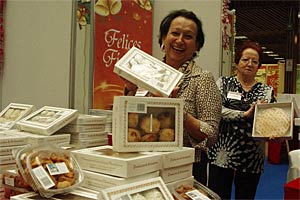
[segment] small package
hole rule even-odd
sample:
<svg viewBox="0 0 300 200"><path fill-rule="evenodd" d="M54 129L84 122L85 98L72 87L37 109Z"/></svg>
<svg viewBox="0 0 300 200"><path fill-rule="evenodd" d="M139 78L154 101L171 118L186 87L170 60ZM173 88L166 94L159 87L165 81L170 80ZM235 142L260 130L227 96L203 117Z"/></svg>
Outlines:
<svg viewBox="0 0 300 200"><path fill-rule="evenodd" d="M16 122L23 118L33 111L34 107L33 105L22 104L14 103L10 103L4 110L0 112L0 130L6 130L14 128Z"/></svg>
<svg viewBox="0 0 300 200"><path fill-rule="evenodd" d="M150 55L139 49L135 47L133 47L115 64L114 71L115 73L133 83L155 94L159 93L164 97L168 97L179 81L183 75L182 73L168 65Z"/></svg>
<svg viewBox="0 0 300 200"><path fill-rule="evenodd" d="M77 111L78 110L55 107L45 106L40 109L32 113L26 117L21 120L17 122L18 128L22 130L44 135L51 135L75 119L76 119L77 115Z"/></svg>
<svg viewBox="0 0 300 200"><path fill-rule="evenodd" d="M33 146L29 146L23 149L19 150L16 154L16 160L18 168L22 176L25 180L32 187L34 191L38 192L44 197L50 197L56 194L60 194L67 193L77 188L82 183L83 179L83 174L76 160L70 152L53 145L48 144L48 145Z"/></svg>
<svg viewBox="0 0 300 200"><path fill-rule="evenodd" d="M195 180L182 180L184 181L179 181L174 184L173 183L170 189L170 190L175 200L200 200L221 200L221 198L214 192L200 183Z"/></svg>
<svg viewBox="0 0 300 200"><path fill-rule="evenodd" d="M284 103L267 103L257 104L255 108L254 120L253 125L252 133L252 137L257 138L279 138L292 139L293 133L293 121L294 117L293 106L293 102L288 102Z"/></svg>
<svg viewBox="0 0 300 200"><path fill-rule="evenodd" d="M103 115L103 116L92 115L82 114L78 114L78 116L75 120L70 123L71 124L83 124L85 125L90 124L105 124L106 122L107 117Z"/></svg>
<svg viewBox="0 0 300 200"><path fill-rule="evenodd" d="M184 103L182 99L166 98L161 98L157 97L153 98L138 97L132 96L117 96L114 98L113 115L113 132L112 136L113 140L113 148L115 151L122 152L149 151L174 151L182 148L183 144L183 107Z"/></svg>
<svg viewBox="0 0 300 200"><path fill-rule="evenodd" d="M28 136L27 136L16 134L15 133L19 131L13 129L11 130L0 131L0 148L6 147L19 146L26 145L28 140Z"/></svg>
<svg viewBox="0 0 300 200"><path fill-rule="evenodd" d="M168 200L172 200L173 198L170 192L163 181L160 177L156 177L156 178L147 179L145 180L132 183L114 187L109 188L102 190L99 194L98 199L110 200L131 199L135 199Z"/></svg>

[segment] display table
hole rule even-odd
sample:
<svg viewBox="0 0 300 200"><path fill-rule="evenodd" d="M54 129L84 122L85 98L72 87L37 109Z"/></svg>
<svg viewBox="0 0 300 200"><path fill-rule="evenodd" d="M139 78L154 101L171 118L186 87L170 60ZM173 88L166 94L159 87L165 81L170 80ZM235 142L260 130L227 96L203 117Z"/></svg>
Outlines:
<svg viewBox="0 0 300 200"><path fill-rule="evenodd" d="M300 199L300 177L298 178L293 180L289 182L284 185L284 200L296 200Z"/></svg>

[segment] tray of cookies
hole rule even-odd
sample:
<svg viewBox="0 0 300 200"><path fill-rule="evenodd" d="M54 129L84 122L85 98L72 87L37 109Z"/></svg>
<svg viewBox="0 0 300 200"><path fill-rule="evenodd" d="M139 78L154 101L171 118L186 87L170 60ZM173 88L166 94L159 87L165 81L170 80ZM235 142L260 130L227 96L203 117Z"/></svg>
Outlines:
<svg viewBox="0 0 300 200"><path fill-rule="evenodd" d="M144 151L171 151L181 149L183 141L183 99L159 98L160 97L151 98L130 96L117 96L114 98L113 115L113 150L121 152Z"/></svg>
<svg viewBox="0 0 300 200"><path fill-rule="evenodd" d="M16 122L21 119L23 118L33 111L34 107L33 105L16 103L10 103L7 107L0 112L0 130L6 130L14 128Z"/></svg>
<svg viewBox="0 0 300 200"><path fill-rule="evenodd" d="M19 129L30 132L43 135L51 135L63 127L77 118L78 112L77 110L73 109L62 108L58 107L45 106L27 116L21 120L17 122L18 129Z"/></svg>
<svg viewBox="0 0 300 200"><path fill-rule="evenodd" d="M281 103L266 103L256 104L255 109L254 119L252 133L252 137L259 138L264 138L268 139L273 138L279 138L292 139L293 133L293 121L294 117L293 106L293 102L285 102Z"/></svg>
<svg viewBox="0 0 300 200"><path fill-rule="evenodd" d="M42 145L38 145L28 146L19 150L16 154L16 160L18 169L20 173L26 182L30 184L34 191L38 192L44 197L50 197L56 194L61 194L69 192L80 186L83 181L84 176L75 158L69 151L63 149L53 145L49 144L45 145L41 144Z"/></svg>
<svg viewBox="0 0 300 200"><path fill-rule="evenodd" d="M136 47L132 47L115 65L114 72L120 76L142 88L156 94L158 93L164 97L168 97L183 75L182 73L168 65L150 55Z"/></svg>

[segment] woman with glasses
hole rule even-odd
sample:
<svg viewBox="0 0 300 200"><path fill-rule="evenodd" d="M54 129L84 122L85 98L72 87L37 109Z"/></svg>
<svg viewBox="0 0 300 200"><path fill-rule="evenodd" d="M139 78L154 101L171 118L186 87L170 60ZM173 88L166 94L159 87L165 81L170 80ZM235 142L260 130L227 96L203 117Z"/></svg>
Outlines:
<svg viewBox="0 0 300 200"><path fill-rule="evenodd" d="M222 96L222 117L220 125L220 132L218 140L209 150L208 155L210 161L209 170L209 178L208 187L217 193L223 199L231 199L232 184L234 183L235 187L235 199L254 199L260 176L263 170L264 160L264 141L255 139L251 137L255 104L275 101L273 88L267 85L256 81L255 77L261 63L262 54L262 50L259 44L250 41L246 41L236 53L235 62L237 66L237 75L230 77L221 77L217 80L217 84Z"/></svg>

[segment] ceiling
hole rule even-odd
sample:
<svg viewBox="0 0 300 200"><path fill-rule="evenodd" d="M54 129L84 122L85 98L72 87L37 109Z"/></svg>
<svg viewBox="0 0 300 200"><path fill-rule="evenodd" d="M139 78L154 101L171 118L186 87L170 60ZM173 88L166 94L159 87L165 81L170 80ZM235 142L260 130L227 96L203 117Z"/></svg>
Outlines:
<svg viewBox="0 0 300 200"><path fill-rule="evenodd" d="M272 51L277 54L281 57L286 58L289 46L287 41L289 21L292 9L298 13L299 9L300 0L291 0L293 1L283 0L264 1L258 0L230 0L229 6L229 10L235 9L236 19L236 36L245 36L249 39L258 42L262 46L266 47L268 51ZM276 60L272 57L265 54L262 59L262 63L269 64L279 62ZM237 46L242 43L243 39L235 39L235 45Z"/></svg>

